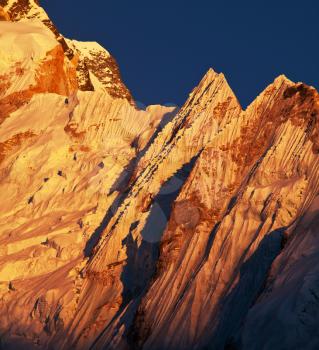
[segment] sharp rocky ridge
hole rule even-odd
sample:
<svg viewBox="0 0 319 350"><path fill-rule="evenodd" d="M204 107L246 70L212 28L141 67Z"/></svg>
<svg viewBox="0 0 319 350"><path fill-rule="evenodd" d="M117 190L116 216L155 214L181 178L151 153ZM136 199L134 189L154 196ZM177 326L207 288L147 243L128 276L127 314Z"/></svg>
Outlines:
<svg viewBox="0 0 319 350"><path fill-rule="evenodd" d="M85 43L63 37L36 0L0 0L0 307L0 344L3 349L138 349L148 350L221 349L317 349L319 345L319 241L318 237L319 181L319 96L315 89L302 83L294 83L282 75L272 82L244 111L223 75L210 69L180 109L156 105L139 110L121 78L116 62L109 52L96 43Z"/></svg>

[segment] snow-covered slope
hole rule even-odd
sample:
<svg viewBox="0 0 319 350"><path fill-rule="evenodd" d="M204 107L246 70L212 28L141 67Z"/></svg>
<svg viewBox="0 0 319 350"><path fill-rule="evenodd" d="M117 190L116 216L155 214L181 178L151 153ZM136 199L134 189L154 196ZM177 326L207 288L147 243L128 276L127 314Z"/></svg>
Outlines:
<svg viewBox="0 0 319 350"><path fill-rule="evenodd" d="M97 43L85 43L74 40L65 39L59 32L56 27L49 18L45 11L36 0L0 0L0 7L12 21L18 22L28 20L37 20L41 22L55 35L56 39L60 44L67 58L76 66L78 85L80 90L85 91L94 91L102 88L114 97L124 98L133 103L132 97L129 91L121 79L119 68L114 58L103 48Z"/></svg>
<svg viewBox="0 0 319 350"><path fill-rule="evenodd" d="M1 82L3 86L1 90L1 96L2 98L17 92L25 91L38 85L41 74L52 74L52 72L42 72L47 65L50 70L49 64L55 69L59 68L56 62L52 63L58 54L62 52L62 65L65 63L63 59L63 53L60 49L60 46L51 32L38 21L34 20L35 21L14 23L10 22L0 22L0 33L1 37L0 48L0 68ZM68 91L64 91L66 96Z"/></svg>
<svg viewBox="0 0 319 350"><path fill-rule="evenodd" d="M38 19L25 22L16 23L5 21L0 22L0 36L1 34L0 46L0 124L13 112L28 102L34 94L43 92L55 93L66 96L75 92L77 88L76 73L76 66L66 58L61 46L52 33Z"/></svg>
<svg viewBox="0 0 319 350"><path fill-rule="evenodd" d="M0 131L0 342L3 349L159 349L163 350L212 349L318 349L318 320L317 236L319 177L319 95L315 89L280 76L262 92L246 110L242 109L224 76L210 69L180 109L151 105L145 110L138 110L120 78L117 66L109 53L96 43L84 43L62 37L37 2L24 0L0 1Z"/></svg>

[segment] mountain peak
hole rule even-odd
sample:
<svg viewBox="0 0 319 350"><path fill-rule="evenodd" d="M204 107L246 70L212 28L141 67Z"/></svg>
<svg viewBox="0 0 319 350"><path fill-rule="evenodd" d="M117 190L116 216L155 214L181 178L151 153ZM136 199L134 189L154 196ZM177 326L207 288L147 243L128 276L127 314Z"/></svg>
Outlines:
<svg viewBox="0 0 319 350"><path fill-rule="evenodd" d="M205 74L203 78L208 78L206 79L212 78L217 75L219 74L219 73L215 71L212 67L210 67Z"/></svg>
<svg viewBox="0 0 319 350"><path fill-rule="evenodd" d="M9 17L11 21L16 22L23 20L32 21L36 19L42 22L42 24L51 30L62 47L66 57L72 64L76 62L76 69L79 90L86 91L104 90L114 97L128 100L132 104L134 104L133 98L130 92L123 82L120 73L116 60L98 43L73 41L65 38L61 35L56 27L50 19L44 9L39 5L39 1L33 0L0 0L0 4L3 8L3 14L1 15L5 20Z"/></svg>
<svg viewBox="0 0 319 350"><path fill-rule="evenodd" d="M200 84L204 83L208 84L212 82L212 81L218 77L224 77L223 73L219 73L214 70L213 68L209 68L202 78Z"/></svg>
<svg viewBox="0 0 319 350"><path fill-rule="evenodd" d="M282 74L278 76L274 79L274 84L280 84L284 83L289 84L294 84L294 82L292 81L283 74Z"/></svg>
<svg viewBox="0 0 319 350"><path fill-rule="evenodd" d="M208 70L202 78L198 85L195 87L190 95L190 99L201 98L203 94L211 94L215 95L220 94L226 94L236 98L236 97L231 89L225 76L223 73L217 73L213 68L209 68Z"/></svg>

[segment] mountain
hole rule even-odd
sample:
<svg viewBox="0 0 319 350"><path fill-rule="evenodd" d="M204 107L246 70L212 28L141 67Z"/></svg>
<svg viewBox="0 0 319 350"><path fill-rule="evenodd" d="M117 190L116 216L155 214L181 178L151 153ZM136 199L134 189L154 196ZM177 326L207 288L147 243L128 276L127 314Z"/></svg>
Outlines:
<svg viewBox="0 0 319 350"><path fill-rule="evenodd" d="M319 245L317 224L319 220L319 94L314 88L280 76L263 91L247 109L243 110L223 74L209 70L180 109L156 105L139 110L121 78L118 67L110 53L96 43L85 43L63 37L36 0L0 0L0 308L0 336L2 349L141 349L145 350L224 349L317 349L319 345Z"/></svg>
<svg viewBox="0 0 319 350"><path fill-rule="evenodd" d="M113 97L125 98L133 104L133 100L129 91L122 81L120 75L119 69L115 60L103 47L96 43L84 43L66 39L61 35L44 10L39 4L37 0L0 0L1 11L5 13L8 18L16 22L26 21L31 22L41 22L44 26L50 30L60 44L59 48L62 49L66 56L76 68L77 86L80 91L95 91L99 89L106 91Z"/></svg>

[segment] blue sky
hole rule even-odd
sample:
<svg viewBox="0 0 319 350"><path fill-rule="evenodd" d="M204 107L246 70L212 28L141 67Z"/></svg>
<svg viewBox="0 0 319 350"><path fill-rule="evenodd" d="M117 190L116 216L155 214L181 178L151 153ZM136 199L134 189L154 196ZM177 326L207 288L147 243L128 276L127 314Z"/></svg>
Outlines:
<svg viewBox="0 0 319 350"><path fill-rule="evenodd" d="M123 79L131 91L135 99L145 104L168 103L183 104L189 93L210 67L219 72L223 72L240 101L244 107L249 103L279 74L284 74L294 81L301 81L319 88L319 0L288 1L214 0L170 0L153 1L139 0L117 0L111 1L85 0L42 0L41 3L64 36L76 39L97 41L112 53L119 64Z"/></svg>

